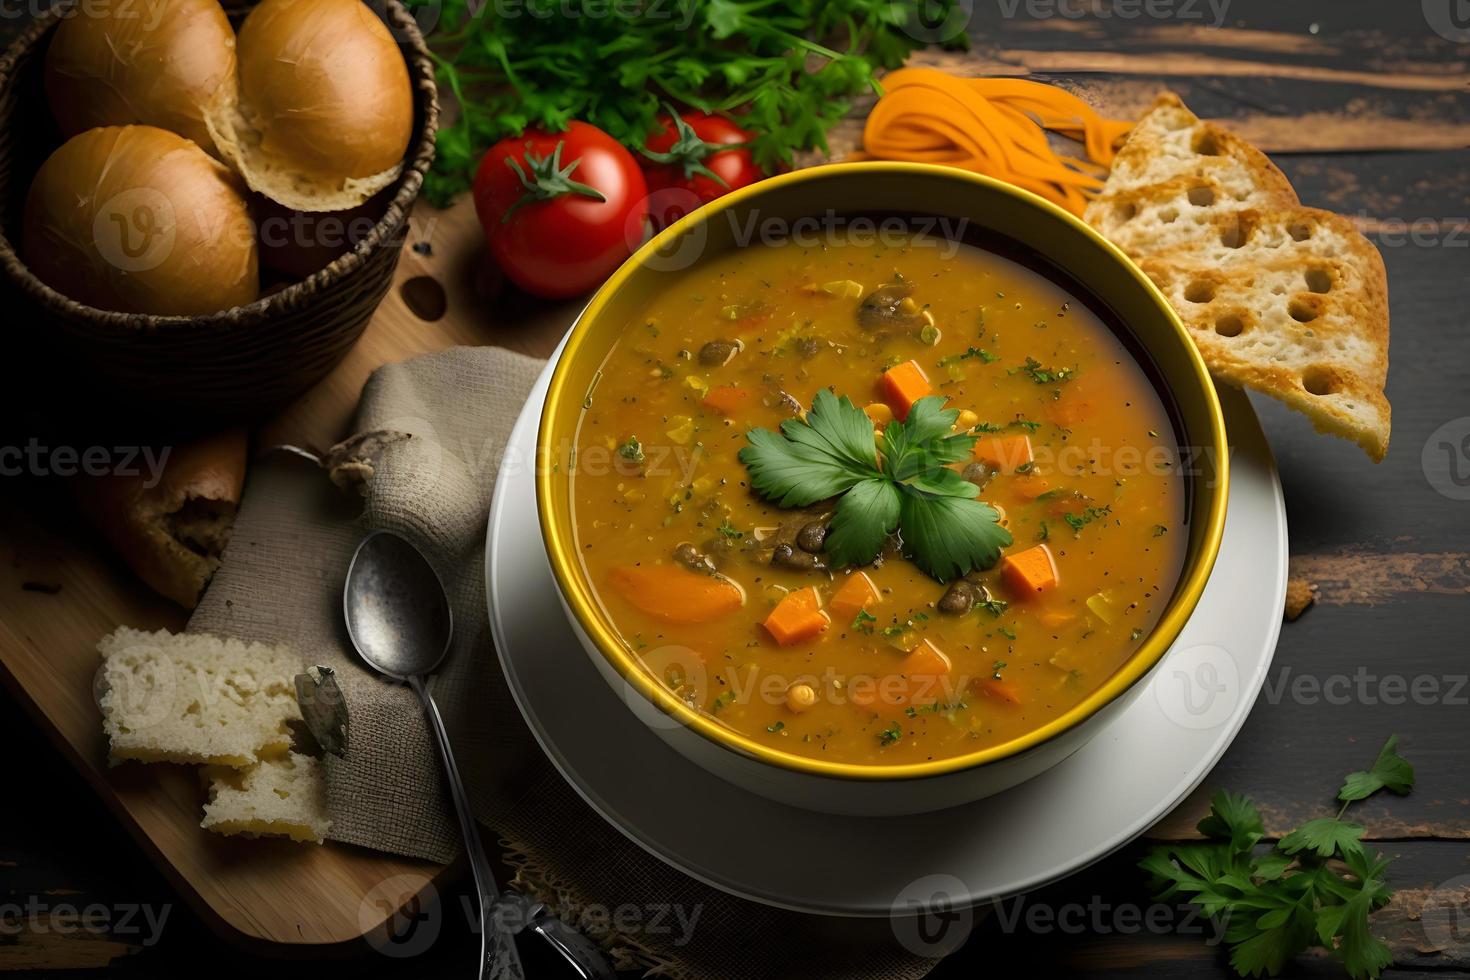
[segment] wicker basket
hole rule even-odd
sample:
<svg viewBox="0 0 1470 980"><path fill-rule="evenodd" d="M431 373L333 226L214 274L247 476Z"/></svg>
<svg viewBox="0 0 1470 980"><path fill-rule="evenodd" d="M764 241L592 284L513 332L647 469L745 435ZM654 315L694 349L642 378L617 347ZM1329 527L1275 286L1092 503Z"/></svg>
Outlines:
<svg viewBox="0 0 1470 980"><path fill-rule="evenodd" d="M415 20L398 0L376 0L370 3L394 32L406 59L414 89L415 127L403 174L383 195L390 199L382 218L356 246L304 281L296 282L249 305L199 317L157 316L101 311L64 297L32 275L16 252L24 200L35 172L62 140L48 110L41 83L44 54L50 33L71 5L60 4L37 18L0 60L0 260L9 291L7 345L24 357L58 358L65 366L64 376L92 401L105 397L112 410L135 410L139 416L188 417L192 427L255 419L284 406L328 373L357 341L390 286L408 227L407 216L433 157L439 108L431 58ZM226 6L232 15L249 10L248 3Z"/></svg>

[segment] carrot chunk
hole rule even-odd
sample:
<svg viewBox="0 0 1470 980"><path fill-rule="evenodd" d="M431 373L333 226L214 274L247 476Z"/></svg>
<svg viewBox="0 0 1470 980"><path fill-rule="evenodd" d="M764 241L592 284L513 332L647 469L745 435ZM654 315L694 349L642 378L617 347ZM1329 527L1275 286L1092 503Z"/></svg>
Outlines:
<svg viewBox="0 0 1470 980"><path fill-rule="evenodd" d="M830 625L830 616L821 609L821 598L815 586L810 586L790 592L780 601L763 622L763 626L780 645L787 646L813 639Z"/></svg>
<svg viewBox="0 0 1470 980"><path fill-rule="evenodd" d="M1011 473L1024 464L1032 462L1034 458L1029 436L1023 434L985 436L977 440L973 450L974 459L989 465L1002 472Z"/></svg>
<svg viewBox="0 0 1470 980"><path fill-rule="evenodd" d="M882 705L894 707L936 704L945 692L943 680L952 670L949 658L929 640L924 640L905 656L896 672L880 677L870 679L871 683L853 684L850 693L852 701L862 707Z"/></svg>
<svg viewBox="0 0 1470 980"><path fill-rule="evenodd" d="M904 421L914 402L932 393L933 389L925 373L917 361L911 360L887 369L880 377L879 388L882 399L891 409L895 418Z"/></svg>
<svg viewBox="0 0 1470 980"><path fill-rule="evenodd" d="M672 623L708 623L728 615L743 606L744 594L740 587L728 579L696 572L674 565L641 565L614 568L611 574L611 582L617 593L643 612Z"/></svg>
<svg viewBox="0 0 1470 980"><path fill-rule="evenodd" d="M991 677L982 681L979 686L983 694L1002 701L1018 705L1022 703L1022 698L1019 690L1016 685Z"/></svg>
<svg viewBox="0 0 1470 980"><path fill-rule="evenodd" d="M1011 485L1019 497L1029 500L1035 500L1050 490L1050 485L1047 480L1033 473L1016 476Z"/></svg>
<svg viewBox="0 0 1470 980"><path fill-rule="evenodd" d="M1058 574L1053 555L1044 543L1005 557L1002 562L1002 578L1018 596L1034 595L1055 587L1058 583Z"/></svg>
<svg viewBox="0 0 1470 980"><path fill-rule="evenodd" d="M856 572L851 574L833 596L827 607L835 621L844 626L855 620L859 613L880 602L879 592L866 572Z"/></svg>
<svg viewBox="0 0 1470 980"><path fill-rule="evenodd" d="M710 389L702 401L703 406L722 415L733 415L744 406L750 397L750 389L732 385L725 385Z"/></svg>

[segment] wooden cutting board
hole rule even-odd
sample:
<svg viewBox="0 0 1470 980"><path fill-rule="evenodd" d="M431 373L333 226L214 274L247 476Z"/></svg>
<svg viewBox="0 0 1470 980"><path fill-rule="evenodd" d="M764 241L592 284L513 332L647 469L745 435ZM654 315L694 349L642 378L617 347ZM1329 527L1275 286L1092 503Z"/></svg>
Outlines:
<svg viewBox="0 0 1470 980"><path fill-rule="evenodd" d="M282 841L251 841L219 837L199 829L203 793L194 767L128 765L109 770L100 716L92 695L97 639L122 623L148 629L183 627L187 614L140 586L94 534L72 521L64 508L46 506L9 487L0 496L0 548L6 553L0 576L0 676L201 916L227 935L253 942L323 945L357 942L445 869L344 845L304 846ZM495 344L543 357L550 353L583 304L540 304L501 286L485 264L480 230L467 197L445 212L421 203L415 214L394 287L359 343L329 377L257 433L256 446L286 442L325 448L345 434L363 384L371 371L381 364L459 344ZM415 309L432 315L442 286L444 315L426 321L405 300L404 283L425 277L408 288Z"/></svg>

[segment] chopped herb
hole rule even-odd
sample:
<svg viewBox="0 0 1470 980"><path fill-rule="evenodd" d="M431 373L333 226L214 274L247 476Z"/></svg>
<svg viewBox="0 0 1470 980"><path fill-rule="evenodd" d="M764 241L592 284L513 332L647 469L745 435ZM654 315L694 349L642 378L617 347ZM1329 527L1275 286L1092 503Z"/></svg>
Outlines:
<svg viewBox="0 0 1470 980"><path fill-rule="evenodd" d="M949 466L970 458L976 438L952 433L959 411L943 408L944 398L930 395L915 402L904 422L893 422L876 438L870 418L849 400L822 388L805 419L786 419L779 433L761 427L747 432L748 445L739 452L755 492L783 507L799 507L840 496L824 546L832 566L867 564L877 558L890 535L899 530L907 555L925 572L941 582L994 564L1012 540L993 507L976 499L978 488Z"/></svg>
<svg viewBox="0 0 1470 980"><path fill-rule="evenodd" d="M1008 606L1008 601L991 598L977 603L977 608L983 608L993 616L998 617L1004 613Z"/></svg>
<svg viewBox="0 0 1470 980"><path fill-rule="evenodd" d="M716 697L712 703L712 713L717 714L723 709L734 702L735 696L733 692L727 690Z"/></svg>
<svg viewBox="0 0 1470 980"><path fill-rule="evenodd" d="M877 622L877 617L870 614L865 610L860 609L852 622L851 627L855 630L871 634L874 630L873 624Z"/></svg>
<svg viewBox="0 0 1470 980"><path fill-rule="evenodd" d="M766 731L773 734L781 732L785 727L784 722L779 720L770 725L766 726Z"/></svg>
<svg viewBox="0 0 1470 980"><path fill-rule="evenodd" d="M718 533L727 538L734 539L743 538L743 532L731 525L727 519L717 529Z"/></svg>
<svg viewBox="0 0 1470 980"><path fill-rule="evenodd" d="M1002 680L1001 673L1008 665L1007 661L1000 660L996 660L992 667L992 677L997 680Z"/></svg>
<svg viewBox="0 0 1470 980"><path fill-rule="evenodd" d="M619 456L637 464L642 464L645 460L645 455L641 444L635 435L631 435L617 450Z"/></svg>
<svg viewBox="0 0 1470 980"><path fill-rule="evenodd" d="M1044 542L1049 540L1049 527L1047 522L1043 520L1040 523L1036 536L1036 540Z"/></svg>
<svg viewBox="0 0 1470 980"><path fill-rule="evenodd" d="M978 359L987 364L996 362L1000 358L987 349L970 346L965 352L948 355L941 359L938 363L941 367L952 365L968 359Z"/></svg>
<svg viewBox="0 0 1470 980"><path fill-rule="evenodd" d="M1027 357L1023 366L1009 370L1008 374L1025 373L1036 383L1041 384L1061 383L1070 380L1076 373L1074 368L1044 368L1040 362L1031 357Z"/></svg>
<svg viewBox="0 0 1470 980"><path fill-rule="evenodd" d="M1143 635L1143 631L1138 628L1133 628L1130 633L1130 641L1137 641Z"/></svg>
<svg viewBox="0 0 1470 980"><path fill-rule="evenodd" d="M1109 514L1111 509L1110 505L1105 505L1101 507L1090 506L1080 513L1067 513L1063 515L1064 519L1074 531L1078 533L1089 524Z"/></svg>
<svg viewBox="0 0 1470 980"><path fill-rule="evenodd" d="M1029 474L1035 469L1035 465L1034 461L1027 461L1015 467L1015 472L1019 474Z"/></svg>
<svg viewBox="0 0 1470 980"><path fill-rule="evenodd" d="M1158 524L1153 526L1153 537L1159 537L1163 536L1167 533L1168 529L1165 525Z"/></svg>
<svg viewBox="0 0 1470 980"><path fill-rule="evenodd" d="M886 747L894 744L901 740L903 733L899 725L896 721L891 723L881 731L877 735L880 745Z"/></svg>
<svg viewBox="0 0 1470 980"><path fill-rule="evenodd" d="M1012 628L1005 626L998 627L998 632L999 632L1008 639L1013 641L1017 639L1017 634Z"/></svg>

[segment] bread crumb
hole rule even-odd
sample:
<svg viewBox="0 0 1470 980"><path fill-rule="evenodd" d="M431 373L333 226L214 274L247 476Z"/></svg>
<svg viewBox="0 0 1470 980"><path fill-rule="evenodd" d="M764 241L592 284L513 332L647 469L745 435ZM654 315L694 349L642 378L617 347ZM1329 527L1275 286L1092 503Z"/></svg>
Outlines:
<svg viewBox="0 0 1470 980"><path fill-rule="evenodd" d="M1310 606L1315 602L1317 586L1313 583L1301 578L1289 578L1287 585L1284 613L1286 621L1295 621Z"/></svg>

